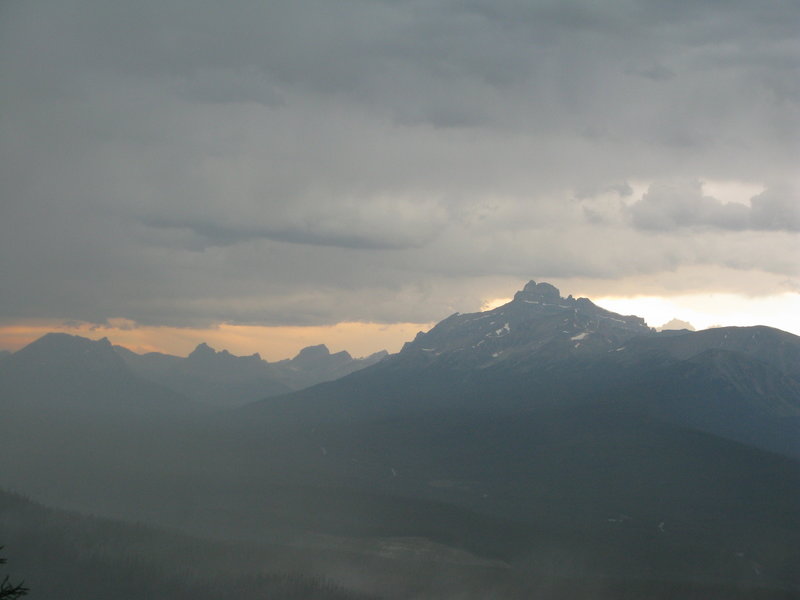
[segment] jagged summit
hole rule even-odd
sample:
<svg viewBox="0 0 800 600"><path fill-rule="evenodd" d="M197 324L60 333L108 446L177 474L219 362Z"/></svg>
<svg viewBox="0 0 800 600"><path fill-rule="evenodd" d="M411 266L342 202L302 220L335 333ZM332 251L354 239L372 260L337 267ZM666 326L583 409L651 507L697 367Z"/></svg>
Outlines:
<svg viewBox="0 0 800 600"><path fill-rule="evenodd" d="M228 359L239 360L237 359L261 360L260 354L256 353L246 356L235 356L225 349L217 351L204 342L197 345L197 346L188 356L189 360L212 359L216 358L223 359Z"/></svg>
<svg viewBox="0 0 800 600"><path fill-rule="evenodd" d="M441 322L428 332L420 334L402 350L406 353L427 353L430 357L457 352L462 356L471 355L475 362L485 365L512 357L547 351L548 356L560 356L591 351L609 351L620 347L625 340L635 336L652 335L652 331L641 317L620 315L599 307L586 298L562 297L558 288L546 282L529 281L507 304L485 312L453 315Z"/></svg>
<svg viewBox="0 0 800 600"><path fill-rule="evenodd" d="M545 302L550 302L557 303L562 300L559 289L551 284L544 282L538 284L531 279L524 287L521 291L515 292L514 301Z"/></svg>
<svg viewBox="0 0 800 600"><path fill-rule="evenodd" d="M597 307L589 298L581 297L576 299L571 295L564 297L561 296L560 290L551 284L546 282L537 283L532 280L525 285L523 289L515 293L513 302L547 306L557 306L563 308L574 307L578 307L584 310L604 310ZM616 314L609 311L605 311L611 314Z"/></svg>
<svg viewBox="0 0 800 600"><path fill-rule="evenodd" d="M187 356L191 357L212 356L217 352L206 343L202 342L196 346L196 348Z"/></svg>

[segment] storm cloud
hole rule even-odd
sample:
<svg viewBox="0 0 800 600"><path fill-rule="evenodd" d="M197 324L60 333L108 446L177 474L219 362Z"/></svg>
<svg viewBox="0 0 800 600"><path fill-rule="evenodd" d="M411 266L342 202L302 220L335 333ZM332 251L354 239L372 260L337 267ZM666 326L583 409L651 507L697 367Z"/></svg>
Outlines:
<svg viewBox="0 0 800 600"><path fill-rule="evenodd" d="M92 0L8 1L0 5L0 78L4 81L0 122L0 319L57 318L100 322L119 317L150 325L247 324L323 324L349 320L428 322L457 310L475 310L500 287L530 279L617 281L697 268L741 271L741 280L767 272L775 283L797 280L797 157L800 116L800 9L791 1L756 6L748 2L533 2L468 0L441 2L203 2L171 0L113 3ZM704 180L763 188L747 205L705 193Z"/></svg>
<svg viewBox="0 0 800 600"><path fill-rule="evenodd" d="M696 181L679 184L655 184L628 210L636 227L647 230L666 230L689 227L706 227L731 230L743 230L747 229L785 231L795 232L800 231L800 194L787 186L777 189L769 189L751 198L749 206L734 202L724 203L717 199L703 194L702 183Z"/></svg>

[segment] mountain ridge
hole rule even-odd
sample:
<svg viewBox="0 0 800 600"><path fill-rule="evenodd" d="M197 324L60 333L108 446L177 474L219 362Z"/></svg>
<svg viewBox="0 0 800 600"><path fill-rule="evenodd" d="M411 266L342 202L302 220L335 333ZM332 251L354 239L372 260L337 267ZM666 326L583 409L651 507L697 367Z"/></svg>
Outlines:
<svg viewBox="0 0 800 600"><path fill-rule="evenodd" d="M694 427L704 423L708 431L754 442L747 432L749 419L781 429L780 445L767 434L757 441L764 448L800 456L800 432L794 419L800 415L800 337L766 326L718 328L704 331L656 332L639 317L619 315L601 308L585 298L563 298L553 285L531 281L506 304L485 312L451 315L426 332L421 332L399 352L370 367L333 382L243 408L249 413L270 413L276 418L322 421L371 419L380 414L397 415L448 408L475 411L529 411L550 406L606 403L618 405ZM727 353L728 358L703 366L700 354L714 350ZM730 392L741 388L749 373L760 378L745 395ZM695 398L695 409L707 416L698 421L688 409L686 398ZM726 396L737 416L735 426L727 422ZM798 442L791 442L793 430L798 432ZM657 395L649 394L648 389L660 390Z"/></svg>
<svg viewBox="0 0 800 600"><path fill-rule="evenodd" d="M49 333L0 361L0 399L6 406L15 405L28 410L69 410L109 412L122 411L131 413L189 411L194 410L194 403L183 395L140 376L133 371L116 352L107 337L97 341L62 333Z"/></svg>
<svg viewBox="0 0 800 600"><path fill-rule="evenodd" d="M237 356L224 349L217 351L203 341L186 358L155 352L138 354L122 346L115 346L105 337L99 340L51 331L16 352L0 355L0 382L5 382L7 396L18 383L21 389L28 387L42 397L85 397L102 393L103 384L109 390L142 389L151 386L150 395L161 396L166 403L183 404L187 409L210 408L216 409L241 405L269 396L283 394L342 376L382 360L387 354L384 350L356 360L345 351L332 354L324 344L305 348L293 358L271 363L262 359L258 353L248 356ZM87 382L97 378L93 393ZM175 396L172 402L164 399L167 395Z"/></svg>
<svg viewBox="0 0 800 600"><path fill-rule="evenodd" d="M387 355L384 350L363 358L355 359L346 351L332 354L324 344L303 348L295 357L271 363L265 360L257 353L247 356L237 356L224 349L217 351L204 342L199 344L186 358L156 353L138 354L119 346L115 348L129 366L140 375L195 399L210 407L223 408L241 405L266 397L284 394L343 376L377 362Z"/></svg>

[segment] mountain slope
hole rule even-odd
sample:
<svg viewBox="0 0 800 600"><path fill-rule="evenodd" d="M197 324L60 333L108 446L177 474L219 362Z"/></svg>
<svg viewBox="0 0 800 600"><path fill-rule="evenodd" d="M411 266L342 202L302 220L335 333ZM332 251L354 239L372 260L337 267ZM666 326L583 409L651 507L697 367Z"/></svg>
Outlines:
<svg viewBox="0 0 800 600"><path fill-rule="evenodd" d="M286 393L340 377L375 363L386 355L385 350L362 359L354 359L346 352L331 354L325 345L306 347L293 359L269 363L256 354L249 356L234 356L226 350L217 351L202 342L186 358L158 353L148 353L140 355L120 346L114 348L130 369L142 377L167 387L209 407L220 408L239 406L267 397Z"/></svg>
<svg viewBox="0 0 800 600"><path fill-rule="evenodd" d="M83 411L95 414L115 413L182 412L196 409L196 404L180 394L142 378L131 371L120 358L106 338L96 341L65 334L49 333L0 362L0 401L7 410L12 408L33 411L59 410Z"/></svg>
<svg viewBox="0 0 800 600"><path fill-rule="evenodd" d="M294 390L302 389L322 382L334 380L376 363L389 355L385 350L377 352L363 358L355 359L347 352L330 353L329 349L323 344L303 348L294 358L273 363L280 381Z"/></svg>
<svg viewBox="0 0 800 600"><path fill-rule="evenodd" d="M800 357L800 337L766 327L716 329L702 332L656 333L637 317L621 316L598 307L586 299L561 298L557 290L548 284L530 282L510 303L483 313L451 316L406 345L401 352L372 367L342 379L283 398L265 401L245 409L249 414L268 413L272 419L311 423L361 420L439 410L447 408L491 413L529 411L550 407L618 404L637 412L738 439L800 457L800 428L800 379L796 376ZM749 432L748 420L760 425Z"/></svg>
<svg viewBox="0 0 800 600"><path fill-rule="evenodd" d="M800 406L800 387L793 371L799 338L768 328L736 328L681 334L652 332L639 318L613 314L584 299L562 298L551 285L530 283L508 304L484 313L451 316L381 363L347 377L287 396L263 401L230 415L231 436L261 464L270 464L282 478L326 482L347 481L349 486L459 505L480 512L557 528L570 559L606 575L724 580L734 572L740 554L756 549L760 558L737 576L759 581L768 563L777 583L800 585L792 566L798 559L792 540L800 538L800 466L796 460L757 449L754 445L792 455ZM607 560L587 557L586 549L598 550L605 539ZM291 467L282 472L277 455L292 456Z"/></svg>
<svg viewBox="0 0 800 600"><path fill-rule="evenodd" d="M226 407L237 406L265 397L289 392L293 389L279 381L276 369L256 355L237 357L224 350L217 352L206 344L200 344L185 358L157 353L137 354L118 345L115 349L129 367L141 376L189 397L209 407Z"/></svg>

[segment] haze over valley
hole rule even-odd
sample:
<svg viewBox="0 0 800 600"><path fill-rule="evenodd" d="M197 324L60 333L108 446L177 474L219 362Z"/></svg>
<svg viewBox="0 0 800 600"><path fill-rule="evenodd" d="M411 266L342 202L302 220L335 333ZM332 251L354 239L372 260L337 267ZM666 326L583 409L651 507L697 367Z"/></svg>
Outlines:
<svg viewBox="0 0 800 600"><path fill-rule="evenodd" d="M508 303L482 313L454 314L407 343L400 353L359 361L312 346L290 361L269 364L256 356L238 357L201 345L187 357L136 354L105 341L53 333L0 360L2 471L6 488L27 497L3 496L2 535L22 549L17 569L28 568L27 582L53 594L65 577L48 563L55 539L74 573L115 568L124 575L115 585L100 577L97 589L121 597L144 592L127 564L133 559L174 594L194 594L201 581L237 581L246 597L272 589L318 597L479 597L498 592L504 597L591 597L791 597L800 584L796 576L800 463L800 338L768 327L656 331L638 317L609 312L585 298L563 297L552 284L530 282ZM323 378L337 369L352 371L337 379L287 393L289 383ZM26 498L94 517L47 512ZM190 568L164 549L199 557ZM99 518L151 524L139 530Z"/></svg>

